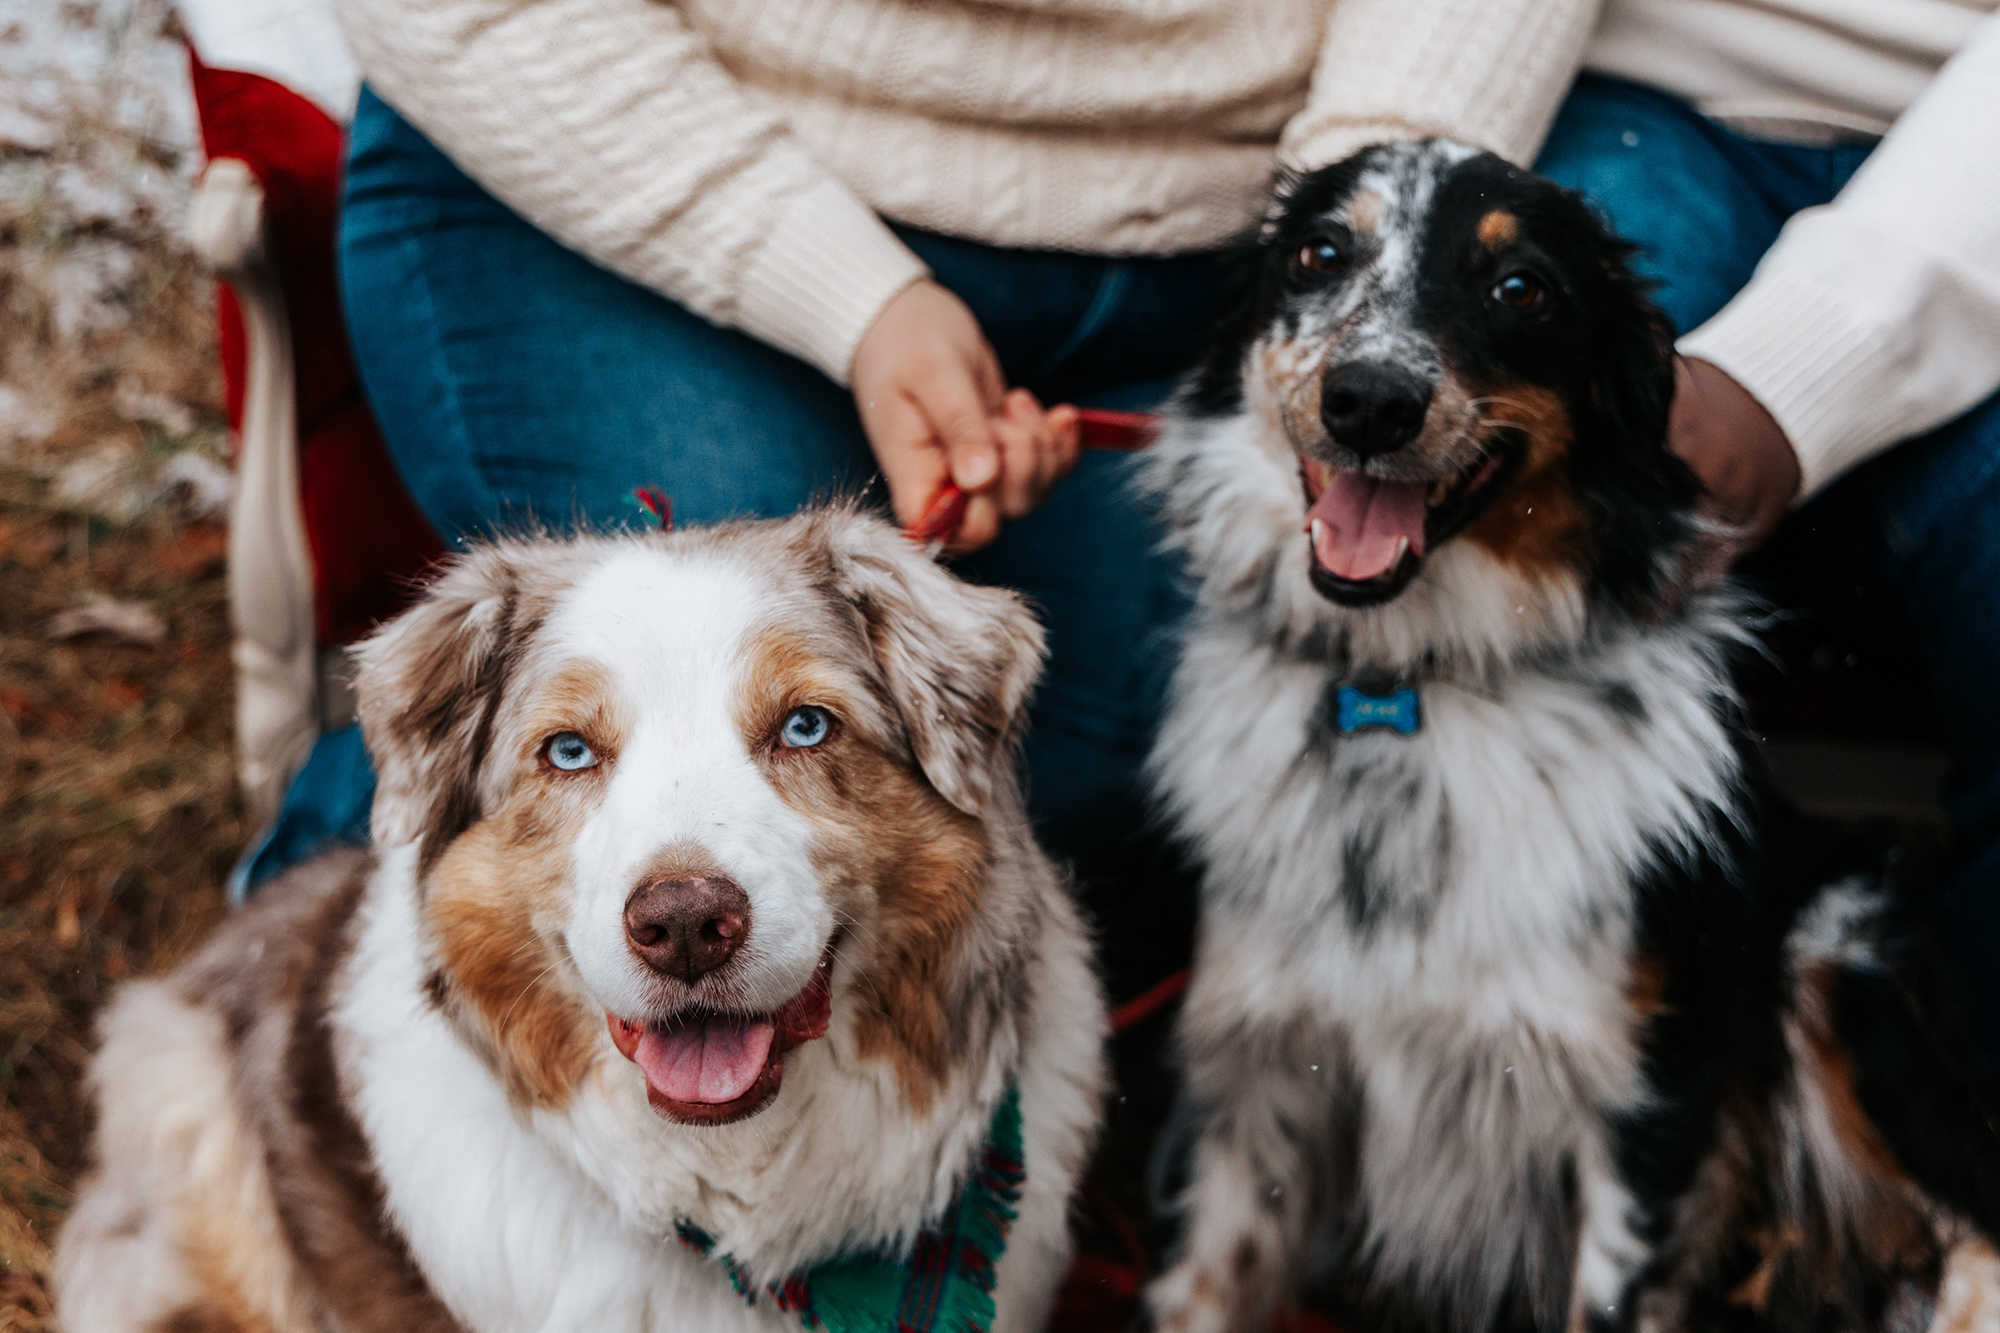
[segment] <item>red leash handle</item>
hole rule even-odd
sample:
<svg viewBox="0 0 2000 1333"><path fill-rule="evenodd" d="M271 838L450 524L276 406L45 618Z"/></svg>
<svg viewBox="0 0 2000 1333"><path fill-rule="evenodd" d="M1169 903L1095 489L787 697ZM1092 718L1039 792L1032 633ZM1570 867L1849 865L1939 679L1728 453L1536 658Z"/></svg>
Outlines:
<svg viewBox="0 0 2000 1333"><path fill-rule="evenodd" d="M1125 452L1146 448L1156 439L1160 420L1155 414L1086 408L1078 410L1080 446L1085 449ZM937 491L922 517L906 529L906 536L927 549L948 544L962 522L970 499L949 479Z"/></svg>
<svg viewBox="0 0 2000 1333"><path fill-rule="evenodd" d="M1184 968L1171 974L1145 991L1111 1010L1109 1017L1110 1028L1114 1035L1121 1033L1154 1013L1183 993L1190 982L1190 969Z"/></svg>
<svg viewBox="0 0 2000 1333"><path fill-rule="evenodd" d="M1157 438L1161 420L1158 414L1083 408L1078 410L1081 446L1086 449L1110 451L1133 451L1149 447Z"/></svg>
<svg viewBox="0 0 2000 1333"><path fill-rule="evenodd" d="M962 523L970 498L948 479L937 491L923 516L906 529L906 535L921 547L929 548L946 545Z"/></svg>

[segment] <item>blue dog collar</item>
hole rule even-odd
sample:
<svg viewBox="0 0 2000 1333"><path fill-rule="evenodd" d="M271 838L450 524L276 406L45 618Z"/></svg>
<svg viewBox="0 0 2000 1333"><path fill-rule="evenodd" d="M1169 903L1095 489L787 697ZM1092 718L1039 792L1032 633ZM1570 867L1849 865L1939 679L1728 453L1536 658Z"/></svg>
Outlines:
<svg viewBox="0 0 2000 1333"><path fill-rule="evenodd" d="M1413 687L1399 688L1385 694L1371 694L1351 685L1343 685L1338 689L1336 727L1341 734L1349 735L1368 728L1385 728L1406 736L1416 733L1420 726L1419 692Z"/></svg>

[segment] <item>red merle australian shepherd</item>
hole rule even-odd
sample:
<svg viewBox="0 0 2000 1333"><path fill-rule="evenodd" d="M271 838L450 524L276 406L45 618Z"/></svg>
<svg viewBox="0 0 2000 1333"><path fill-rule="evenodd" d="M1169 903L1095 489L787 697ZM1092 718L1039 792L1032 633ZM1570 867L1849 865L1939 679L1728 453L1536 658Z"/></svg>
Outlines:
<svg viewBox="0 0 2000 1333"><path fill-rule="evenodd" d="M1085 935L1063 878L1030 837L1013 755L1041 658L1042 630L1019 597L954 580L884 522L840 506L775 521L653 534L494 542L472 548L359 652L359 708L378 773L373 852L333 854L269 886L172 976L127 985L102 1022L94 1169L57 1247L58 1304L69 1333L764 1333L901 1327L1034 1333L1067 1265L1067 1203L1099 1122L1103 1012Z"/></svg>
<svg viewBox="0 0 2000 1333"><path fill-rule="evenodd" d="M1190 1128L1181 1252L1148 1297L1161 1330L1252 1330L1307 1268L1331 1272L1360 1327L1452 1330L2000 1328L2000 1137L1920 936L1904 926L1879 876L1766 801L1745 762L1729 671L1743 608L1726 590L1667 595L1694 525L1695 479L1666 449L1671 333L1627 268L1627 254L1577 197L1484 153L1434 142L1375 149L1283 187L1210 357L1185 388L1148 474L1200 588L1154 770L1168 810L1205 876L1199 954L1182 1024Z"/></svg>

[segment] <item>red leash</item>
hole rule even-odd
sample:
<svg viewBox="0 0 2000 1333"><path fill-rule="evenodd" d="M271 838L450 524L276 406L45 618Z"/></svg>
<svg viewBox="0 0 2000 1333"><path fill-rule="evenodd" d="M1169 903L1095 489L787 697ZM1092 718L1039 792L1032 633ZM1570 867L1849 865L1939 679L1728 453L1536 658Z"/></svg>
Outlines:
<svg viewBox="0 0 2000 1333"><path fill-rule="evenodd" d="M1128 452L1144 448L1152 443L1157 433L1159 418L1153 414L1084 408L1077 410L1081 448L1094 450ZM962 522L970 498L948 479L939 489L922 517L905 530L911 540L926 548L947 544Z"/></svg>
<svg viewBox="0 0 2000 1333"><path fill-rule="evenodd" d="M1147 1251L1138 1229L1110 1195L1088 1180L1081 1186L1082 1201L1099 1219L1125 1254L1124 1262L1082 1253L1074 1257L1048 1326L1051 1333L1096 1333L1130 1324L1150 1272ZM1183 994L1189 984L1189 970L1181 969L1111 1010L1110 1025L1114 1038L1161 1010ZM1269 1333L1348 1333L1339 1322L1295 1306L1281 1309L1274 1314Z"/></svg>
<svg viewBox="0 0 2000 1333"><path fill-rule="evenodd" d="M1107 451L1133 451L1150 446L1157 437L1161 418L1151 413L1114 411L1102 409L1083 408L1078 410L1082 448Z"/></svg>
<svg viewBox="0 0 2000 1333"><path fill-rule="evenodd" d="M1190 975L1188 969L1183 968L1160 981L1140 994L1114 1008L1108 1016L1113 1035L1120 1034L1177 997L1187 988Z"/></svg>
<svg viewBox="0 0 2000 1333"><path fill-rule="evenodd" d="M1095 1333L1129 1323L1148 1275L1147 1251L1138 1230L1106 1192L1087 1180L1082 1187L1083 1199L1112 1234L1127 1257L1123 1263L1083 1253L1074 1258L1049 1325L1051 1333ZM1145 448L1156 439L1160 420L1154 414L1079 409L1080 445L1086 449L1127 452ZM905 531L912 540L928 548L948 542L963 520L969 498L947 479L922 517ZM1108 1023L1115 1037L1150 1017L1183 995L1189 983L1189 971L1184 967L1111 1010ZM1346 1333L1339 1324L1296 1307L1277 1311L1271 1326L1272 1333Z"/></svg>

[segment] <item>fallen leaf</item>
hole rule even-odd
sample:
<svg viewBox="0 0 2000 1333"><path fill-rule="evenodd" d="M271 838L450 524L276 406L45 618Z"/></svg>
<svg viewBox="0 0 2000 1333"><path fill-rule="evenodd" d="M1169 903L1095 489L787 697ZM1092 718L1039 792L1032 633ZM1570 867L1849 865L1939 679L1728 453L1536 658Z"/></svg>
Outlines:
<svg viewBox="0 0 2000 1333"><path fill-rule="evenodd" d="M152 553L152 557L161 572L179 581L190 582L223 567L226 562L228 537L227 529L217 524L189 524L179 532L173 540L162 544L162 548Z"/></svg>
<svg viewBox="0 0 2000 1333"><path fill-rule="evenodd" d="M67 949L77 944L81 933L79 907L74 897L67 894L59 901L54 929L54 941L59 948Z"/></svg>
<svg viewBox="0 0 2000 1333"><path fill-rule="evenodd" d="M59 550L65 539L62 533L45 524L16 523L0 518L0 564L12 562L31 569L45 565Z"/></svg>
<svg viewBox="0 0 2000 1333"><path fill-rule="evenodd" d="M101 631L126 641L147 646L156 646L164 639L167 627L163 619L155 612L141 603L95 594L81 606L60 613L52 619L48 631L49 638L65 639Z"/></svg>

